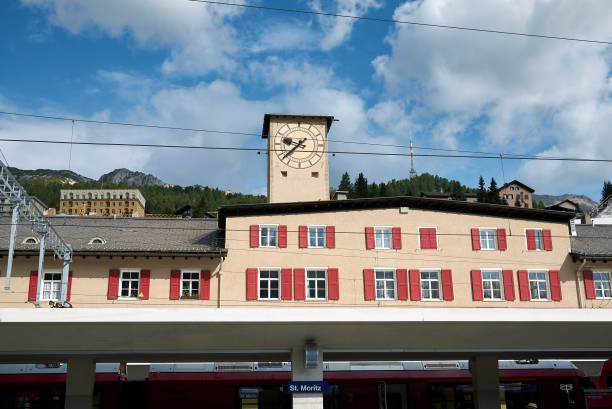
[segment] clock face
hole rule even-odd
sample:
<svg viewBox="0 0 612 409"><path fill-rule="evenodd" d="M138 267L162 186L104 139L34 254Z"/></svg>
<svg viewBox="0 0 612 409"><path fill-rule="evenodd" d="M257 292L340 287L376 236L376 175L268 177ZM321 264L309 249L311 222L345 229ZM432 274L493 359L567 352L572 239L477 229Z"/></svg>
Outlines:
<svg viewBox="0 0 612 409"><path fill-rule="evenodd" d="M273 149L280 160L288 166L295 168L302 169L310 167L320 161L324 153L325 145L323 136L319 131L317 127L313 125L298 123L297 125L283 124L274 137L274 142Z"/></svg>

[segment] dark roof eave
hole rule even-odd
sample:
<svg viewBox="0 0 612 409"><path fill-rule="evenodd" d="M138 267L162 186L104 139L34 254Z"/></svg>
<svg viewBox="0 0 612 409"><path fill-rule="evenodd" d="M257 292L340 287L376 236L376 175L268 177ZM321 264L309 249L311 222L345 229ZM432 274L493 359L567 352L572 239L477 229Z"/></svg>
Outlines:
<svg viewBox="0 0 612 409"><path fill-rule="evenodd" d="M405 196L398 196L394 197L319 201L304 202L251 204L223 206L219 209L219 228L225 228L226 217L234 217L271 214L308 213L327 211L338 211L401 207L408 207L434 211L444 211L533 220L537 220L566 223L575 216L575 212L524 208L484 203Z"/></svg>
<svg viewBox="0 0 612 409"><path fill-rule="evenodd" d="M203 252L199 251L175 251L157 250L145 251L123 250L108 250L104 251L100 250L96 251L74 251L72 256L145 256L184 257L194 257L198 256L205 257L223 257L227 256L227 248L214 251L207 251ZM32 255L37 256L40 252L31 250L18 250L16 249L14 254L17 256L26 255ZM8 250L3 248L0 252L2 256L8 255ZM53 251L46 250L45 255L50 256L54 254Z"/></svg>
<svg viewBox="0 0 612 409"><path fill-rule="evenodd" d="M612 254L588 254L581 252L572 250L568 255L582 259L601 260L612 260Z"/></svg>

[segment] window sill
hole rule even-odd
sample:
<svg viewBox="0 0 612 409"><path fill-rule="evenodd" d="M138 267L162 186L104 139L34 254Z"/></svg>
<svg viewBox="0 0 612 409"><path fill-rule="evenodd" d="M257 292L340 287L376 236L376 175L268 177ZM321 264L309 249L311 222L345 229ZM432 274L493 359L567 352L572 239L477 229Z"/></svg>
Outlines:
<svg viewBox="0 0 612 409"><path fill-rule="evenodd" d="M440 299L423 299L423 298L419 301L430 302L440 302L444 300Z"/></svg>
<svg viewBox="0 0 612 409"><path fill-rule="evenodd" d="M278 299L264 299L258 298L257 301L281 301L283 300L276 298Z"/></svg>
<svg viewBox="0 0 612 409"><path fill-rule="evenodd" d="M611 300L612 298L612 297L596 297L595 300Z"/></svg>
<svg viewBox="0 0 612 409"><path fill-rule="evenodd" d="M549 299L531 299L528 301L535 302L549 302L553 300Z"/></svg>
<svg viewBox="0 0 612 409"><path fill-rule="evenodd" d="M481 301L486 302L503 302L507 300L503 299L484 299Z"/></svg>
<svg viewBox="0 0 612 409"><path fill-rule="evenodd" d="M499 250L497 248L489 249L481 248L481 251L495 251Z"/></svg>
<svg viewBox="0 0 612 409"><path fill-rule="evenodd" d="M118 297L117 300L118 300L125 301L123 300L132 301L137 301L140 299L137 297Z"/></svg>
<svg viewBox="0 0 612 409"><path fill-rule="evenodd" d="M263 248L270 248L275 249L280 247L277 246L265 246L261 245L258 247Z"/></svg>

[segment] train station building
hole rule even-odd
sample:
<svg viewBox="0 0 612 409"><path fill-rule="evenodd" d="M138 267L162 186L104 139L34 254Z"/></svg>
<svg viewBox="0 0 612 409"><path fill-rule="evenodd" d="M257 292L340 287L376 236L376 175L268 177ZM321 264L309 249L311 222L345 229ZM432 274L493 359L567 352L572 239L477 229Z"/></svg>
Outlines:
<svg viewBox="0 0 612 409"><path fill-rule="evenodd" d="M262 135L268 140L268 203L225 206L219 210L218 219L189 219L54 217L49 222L73 248L66 297L72 308L46 308L61 297L61 266L49 252L38 272L39 243L27 224L19 224L10 280L0 294L0 363L8 365L38 364L50 369L60 363L65 408L113 407L113 387L103 388L105 377L119 374L134 385L149 385L130 407L166 407L173 402L192 407L331 409L351 407L406 408L521 408L530 403L539 408L582 408L579 370L545 360L606 359L612 356L612 317L610 310L611 245L582 225L576 237L570 228L573 212L414 197L330 200L327 137L333 117L271 114L265 116ZM0 250L5 261L9 250L9 223L0 223ZM552 379L556 379L533 389L534 379ZM458 384L449 371L457 371L465 378ZM0 372L0 389L11 382ZM521 375L522 368L534 369L527 376Z"/></svg>

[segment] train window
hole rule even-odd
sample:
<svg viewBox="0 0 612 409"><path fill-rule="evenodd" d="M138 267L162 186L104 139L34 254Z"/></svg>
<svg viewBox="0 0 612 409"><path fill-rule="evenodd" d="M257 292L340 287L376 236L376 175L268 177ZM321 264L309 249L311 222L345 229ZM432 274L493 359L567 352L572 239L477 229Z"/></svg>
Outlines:
<svg viewBox="0 0 612 409"><path fill-rule="evenodd" d="M612 373L608 373L606 376L606 388L608 388L608 389L612 388Z"/></svg>
<svg viewBox="0 0 612 409"><path fill-rule="evenodd" d="M291 400L290 395L286 394L283 386L253 386L241 387L238 389L239 401L239 409L281 409L287 407L291 404Z"/></svg>
<svg viewBox="0 0 612 409"><path fill-rule="evenodd" d="M447 409L451 408L474 409L474 394L472 384L436 384L430 384L431 409ZM500 383L500 400L502 407L513 408L523 408L529 403L536 403L539 407L538 388L536 382L518 382L504 382Z"/></svg>

